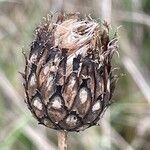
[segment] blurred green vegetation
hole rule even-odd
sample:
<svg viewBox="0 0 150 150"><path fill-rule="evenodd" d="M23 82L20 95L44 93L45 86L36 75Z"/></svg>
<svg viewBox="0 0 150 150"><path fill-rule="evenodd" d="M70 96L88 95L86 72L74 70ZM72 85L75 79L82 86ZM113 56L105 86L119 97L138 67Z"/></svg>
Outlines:
<svg viewBox="0 0 150 150"><path fill-rule="evenodd" d="M135 78L127 68L125 63L123 63L124 56L129 57L133 60L138 69L142 72L142 76L150 86L150 70L150 22L150 15L150 0L127 0L123 1L115 0L109 1L112 2L112 8L111 6L113 27L117 28L118 25L122 25L124 29L119 29L119 40L127 46L124 49L120 43L120 50L119 48L120 57L115 57L114 66L119 66L118 74L125 74L118 81L115 93L113 98L114 102L110 109L110 113L106 113L102 119L103 120L107 120L109 125L108 130L110 130L110 136L107 135L107 126L103 125L99 127L93 127L81 133L71 133L69 139L71 150L96 150L100 149L105 150L125 150L128 146L136 150L150 150L150 144L150 101L144 96L143 92L139 87L135 79ZM51 11L55 12L60 10L62 1L46 0L42 1L38 0L0 0L0 74L1 80L5 80L6 84L0 85L0 150L27 150L46 149L39 140L40 135L44 136L48 141L47 149L53 149L48 147L50 144L55 149L57 144L56 132L50 129L46 129L41 126L33 119L31 115L25 115L28 111L25 104L19 106L15 104L18 103L23 102L24 94L22 86L22 80L18 72L24 70L24 59L22 53L22 49L28 52L33 38L33 31L39 23L43 16L44 16ZM67 12L78 11L87 14L91 14L97 18L101 18L101 12L99 15L99 12L101 5L96 5L104 0L96 0L86 1L78 0L76 1L65 1L64 9L69 11ZM3 86L9 85L9 81L12 85L12 89L23 98L18 101L10 95L10 88L7 92ZM144 19L148 21L142 22L136 18L133 18L141 14L142 14ZM29 126L33 127L32 130L35 134L30 133ZM114 135L111 129L112 128L116 131ZM125 17L121 16L120 12L121 10ZM138 15L134 17L133 13L138 13ZM129 12L127 16L125 12ZM146 91L148 89L142 89Z"/></svg>

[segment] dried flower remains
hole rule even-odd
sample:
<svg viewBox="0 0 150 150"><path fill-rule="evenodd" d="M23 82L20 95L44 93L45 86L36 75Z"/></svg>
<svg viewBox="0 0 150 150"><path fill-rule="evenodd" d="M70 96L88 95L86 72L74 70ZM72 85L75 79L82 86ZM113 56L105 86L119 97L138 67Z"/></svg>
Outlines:
<svg viewBox="0 0 150 150"><path fill-rule="evenodd" d="M112 101L111 99L114 91L116 78L112 73L112 69L111 60L114 53L117 49L117 39L115 36L111 40L109 37L109 28L107 23L100 24L94 20L88 18L81 18L77 15L60 15L55 22L53 17L49 16L36 28L34 40L31 47L29 57L25 56L26 62L24 78L25 80L24 85L26 97L26 102L28 107L39 123L51 128L58 130L75 131L80 131L97 124L106 108L110 105Z"/></svg>

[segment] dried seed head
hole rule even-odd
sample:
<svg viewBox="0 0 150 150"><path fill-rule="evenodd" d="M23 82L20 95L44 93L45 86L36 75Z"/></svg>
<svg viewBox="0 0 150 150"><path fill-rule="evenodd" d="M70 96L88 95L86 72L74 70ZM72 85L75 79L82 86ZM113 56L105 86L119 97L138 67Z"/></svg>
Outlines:
<svg viewBox="0 0 150 150"><path fill-rule="evenodd" d="M46 18L38 28L37 26L35 39L32 44L29 56L26 60L25 73L24 80L25 78L25 84L24 84L28 107L40 123L46 126L57 130L78 131L83 130L91 126L96 125L104 111L110 104L115 85L116 78L112 74L111 60L114 53L117 49L117 40L115 36L111 41L109 35L109 29L106 23L100 25L99 23L93 20L86 18L81 19L81 18L75 15L66 15L62 15L60 20L53 21L53 18Z"/></svg>

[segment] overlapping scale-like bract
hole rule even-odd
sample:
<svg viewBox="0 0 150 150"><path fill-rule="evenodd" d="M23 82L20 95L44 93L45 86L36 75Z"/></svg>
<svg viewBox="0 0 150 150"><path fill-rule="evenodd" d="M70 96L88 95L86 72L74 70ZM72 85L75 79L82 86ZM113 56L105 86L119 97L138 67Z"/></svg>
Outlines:
<svg viewBox="0 0 150 150"><path fill-rule="evenodd" d="M26 96L26 102L28 107L39 122L39 123L51 128L58 130L76 131L80 131L97 124L104 111L111 102L111 98L115 87L115 77L112 75L111 60L113 53L117 50L116 38L110 40L109 35L109 29L106 23L100 25L96 22L87 18L82 19L76 15L61 15L61 17L59 16L57 22L48 16L36 30L35 39L32 44L29 56L26 60L25 73L24 77L25 81L24 85Z"/></svg>

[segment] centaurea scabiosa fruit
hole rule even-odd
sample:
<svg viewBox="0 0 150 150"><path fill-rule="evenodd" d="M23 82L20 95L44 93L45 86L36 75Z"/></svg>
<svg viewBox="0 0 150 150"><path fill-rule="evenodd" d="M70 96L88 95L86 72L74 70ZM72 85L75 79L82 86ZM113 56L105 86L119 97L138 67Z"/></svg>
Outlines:
<svg viewBox="0 0 150 150"><path fill-rule="evenodd" d="M28 107L39 123L51 128L58 130L73 131L80 131L95 125L97 125L105 109L110 105L112 101L111 99L114 91L116 79L112 72L112 66L111 62L113 54L117 49L117 38L114 36L111 40L109 36L109 25L105 22L100 24L89 17L85 18L82 18L75 14L69 14L67 15L59 15L56 20L51 16L46 17L43 21L37 28L35 31L35 38L31 46L29 57L25 56L26 62L24 77L24 85L26 97L26 102Z"/></svg>

